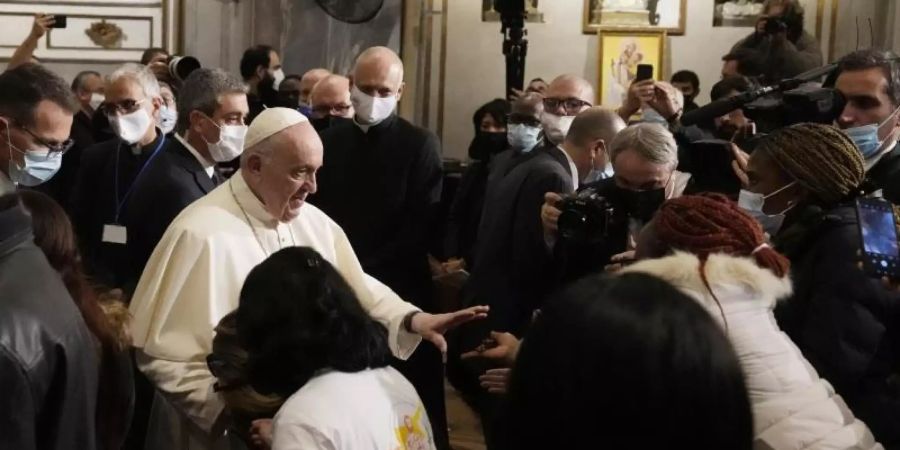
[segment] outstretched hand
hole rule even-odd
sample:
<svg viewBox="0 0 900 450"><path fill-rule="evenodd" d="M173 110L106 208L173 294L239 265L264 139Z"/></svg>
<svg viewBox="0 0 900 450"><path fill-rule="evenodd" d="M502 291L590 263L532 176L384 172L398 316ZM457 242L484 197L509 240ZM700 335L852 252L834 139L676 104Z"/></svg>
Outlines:
<svg viewBox="0 0 900 450"><path fill-rule="evenodd" d="M35 40L43 37L56 21L55 17L52 15L37 13L35 16L30 36Z"/></svg>
<svg viewBox="0 0 900 450"><path fill-rule="evenodd" d="M447 343L443 334L452 329L474 320L478 320L486 318L489 310L489 306L475 306L450 313L438 314L420 313L413 315L410 327L411 331L418 334L424 339L434 344L440 350L442 354L446 354L447 350Z"/></svg>
<svg viewBox="0 0 900 450"><path fill-rule="evenodd" d="M477 348L461 355L461 359L483 358L498 361L507 366L511 366L514 364L520 342L515 336L509 333L504 333L492 331L489 339L487 339Z"/></svg>

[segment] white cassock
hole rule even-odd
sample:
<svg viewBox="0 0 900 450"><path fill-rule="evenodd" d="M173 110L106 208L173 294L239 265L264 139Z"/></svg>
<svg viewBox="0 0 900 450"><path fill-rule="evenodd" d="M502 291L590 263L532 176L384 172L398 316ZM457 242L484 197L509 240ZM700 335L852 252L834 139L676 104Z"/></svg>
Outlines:
<svg viewBox="0 0 900 450"><path fill-rule="evenodd" d="M225 315L237 308L242 285L249 272L271 254L284 247L307 246L316 250L340 272L354 290L368 313L388 328L390 347L395 356L404 360L411 355L422 338L403 330L403 318L417 308L401 299L386 286L364 273L347 237L338 225L313 205L304 204L297 218L288 223L281 223L274 219L251 191L239 170L230 180L185 209L168 228L146 266L131 303L130 310L134 318L132 329L139 367L157 388L148 434L147 449L210 449L229 448L220 418L224 405L219 394L213 391L214 378L207 367L206 356L211 353L214 328Z"/></svg>

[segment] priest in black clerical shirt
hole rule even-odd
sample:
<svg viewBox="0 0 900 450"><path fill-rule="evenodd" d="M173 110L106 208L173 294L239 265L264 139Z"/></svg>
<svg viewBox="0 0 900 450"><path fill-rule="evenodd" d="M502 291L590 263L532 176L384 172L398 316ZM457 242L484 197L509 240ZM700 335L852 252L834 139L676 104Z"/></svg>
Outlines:
<svg viewBox="0 0 900 450"><path fill-rule="evenodd" d="M128 202L135 180L143 176L142 169L160 154L165 144L165 137L156 127L160 108L163 103L158 82L145 66L126 64L112 73L105 87L106 99L101 108L108 116L111 125L118 137L86 148L81 158L81 164L72 196L73 224L78 235L86 268L95 281L113 287L122 287L127 258L125 251L128 235L120 214Z"/></svg>
<svg viewBox="0 0 900 450"><path fill-rule="evenodd" d="M430 246L434 241L434 214L440 199L442 172L439 140L435 135L400 118L394 112L403 87L403 67L398 55L385 47L374 47L363 52L356 61L350 99L356 111L354 120L339 121L323 132L324 163L317 176L318 192L308 201L320 208L343 228L359 258L365 272L389 286L404 299L429 312L434 312L428 256ZM415 386L427 410L438 448L449 448L443 390L443 373L440 353L433 347L420 345L411 359L394 364Z"/></svg>

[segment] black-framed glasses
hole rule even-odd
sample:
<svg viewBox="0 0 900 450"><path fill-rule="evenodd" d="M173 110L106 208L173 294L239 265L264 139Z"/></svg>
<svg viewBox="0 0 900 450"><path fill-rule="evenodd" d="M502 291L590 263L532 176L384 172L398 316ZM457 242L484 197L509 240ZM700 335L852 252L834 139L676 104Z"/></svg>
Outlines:
<svg viewBox="0 0 900 450"><path fill-rule="evenodd" d="M561 108L564 109L566 115L574 115L580 112L583 108L592 106L591 103L575 98L568 98L564 99L554 98L544 98L543 103L544 109L551 112L556 111Z"/></svg>
<svg viewBox="0 0 900 450"><path fill-rule="evenodd" d="M48 150L46 154L42 152L31 152L34 156L41 157L48 159L51 157L55 157L60 156L70 149L74 145L74 140L70 138L63 142L58 144L53 144L45 140L26 127L18 124L16 126L31 135L33 139Z"/></svg>

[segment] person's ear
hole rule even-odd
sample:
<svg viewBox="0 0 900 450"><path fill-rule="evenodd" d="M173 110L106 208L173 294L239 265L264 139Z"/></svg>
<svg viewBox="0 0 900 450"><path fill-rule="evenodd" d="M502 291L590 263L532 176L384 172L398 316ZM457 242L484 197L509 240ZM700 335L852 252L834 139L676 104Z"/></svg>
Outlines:
<svg viewBox="0 0 900 450"><path fill-rule="evenodd" d="M265 77L267 72L267 68L261 65L257 66L256 73L256 75L259 80L263 80Z"/></svg>
<svg viewBox="0 0 900 450"><path fill-rule="evenodd" d="M151 102L151 114L154 118L158 118L160 109L164 103L161 97L152 97Z"/></svg>
<svg viewBox="0 0 900 450"><path fill-rule="evenodd" d="M592 150L597 157L603 156L605 159L606 155L606 145L604 139L598 139L593 142L592 146Z"/></svg>
<svg viewBox="0 0 900 450"><path fill-rule="evenodd" d="M242 162L241 167L242 171L245 170L252 175L259 176L261 172L262 160L261 156L257 154L251 154Z"/></svg>
<svg viewBox="0 0 900 450"><path fill-rule="evenodd" d="M202 123L206 120L204 114L197 110L192 110L189 114L189 125L188 129L196 135L203 136L203 128Z"/></svg>
<svg viewBox="0 0 900 450"><path fill-rule="evenodd" d="M403 92L405 87L405 82L401 82L397 92L397 101L399 102L402 97Z"/></svg>

